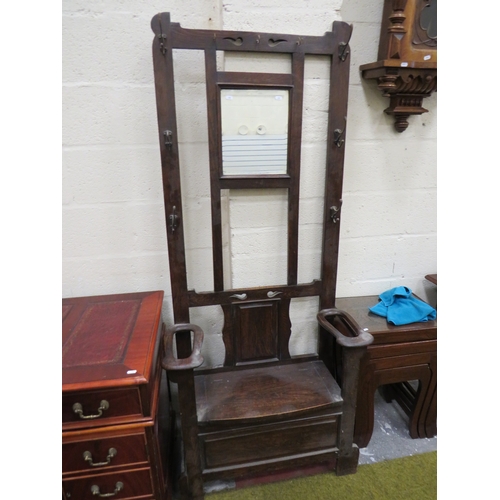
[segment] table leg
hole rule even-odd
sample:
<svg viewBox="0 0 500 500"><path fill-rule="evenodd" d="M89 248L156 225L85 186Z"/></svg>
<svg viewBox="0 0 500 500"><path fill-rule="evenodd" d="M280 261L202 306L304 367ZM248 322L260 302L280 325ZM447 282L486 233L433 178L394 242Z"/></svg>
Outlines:
<svg viewBox="0 0 500 500"><path fill-rule="evenodd" d="M382 385L389 384L411 380L419 380L419 387L410 417L409 433L412 438L419 437L417 430L420 415L422 414L422 409L427 414L427 408L423 408L431 379L431 372L429 364L422 364L414 366L404 366L387 369L376 369L377 362L371 362L369 361L364 363L359 385L354 438L354 442L361 448L366 447L370 440L373 432L374 422L374 395L376 388Z"/></svg>
<svg viewBox="0 0 500 500"><path fill-rule="evenodd" d="M431 379L427 393L425 397L425 402L418 420L418 433L421 438L428 437L426 438L434 437L437 433L436 416L437 418L437 356L433 356L430 362Z"/></svg>

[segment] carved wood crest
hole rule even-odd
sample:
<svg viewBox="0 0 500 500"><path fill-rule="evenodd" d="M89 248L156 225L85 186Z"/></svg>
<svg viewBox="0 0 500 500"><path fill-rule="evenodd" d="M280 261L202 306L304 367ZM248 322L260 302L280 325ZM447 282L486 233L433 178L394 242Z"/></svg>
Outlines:
<svg viewBox="0 0 500 500"><path fill-rule="evenodd" d="M385 0L381 28L378 57L378 61L360 66L363 78L368 79L375 79L384 96L390 98L390 104L385 113L395 116L395 127L398 132L403 132L410 125L407 120L410 115L418 115L429 111L422 107L423 100L437 90L437 0Z"/></svg>

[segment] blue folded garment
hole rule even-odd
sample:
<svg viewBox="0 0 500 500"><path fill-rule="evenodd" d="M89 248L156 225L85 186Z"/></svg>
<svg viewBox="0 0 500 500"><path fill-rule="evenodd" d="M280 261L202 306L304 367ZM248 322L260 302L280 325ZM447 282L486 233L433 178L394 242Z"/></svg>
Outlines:
<svg viewBox="0 0 500 500"><path fill-rule="evenodd" d="M408 288L403 286L399 286L384 292L379 296L380 302L368 309L373 313L387 318L388 323L396 325L403 325L418 322L423 322L436 319L436 310L428 304L413 296L412 291Z"/></svg>

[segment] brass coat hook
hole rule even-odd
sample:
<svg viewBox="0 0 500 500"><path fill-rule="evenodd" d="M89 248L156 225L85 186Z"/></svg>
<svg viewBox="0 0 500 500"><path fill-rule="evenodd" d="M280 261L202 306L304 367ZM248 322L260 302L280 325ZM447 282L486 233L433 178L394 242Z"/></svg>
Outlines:
<svg viewBox="0 0 500 500"><path fill-rule="evenodd" d="M352 24L348 26L350 26L350 30L348 38L346 42L343 42L339 43L339 59L343 62L346 60L350 53L348 45L352 35L353 30L353 26Z"/></svg>
<svg viewBox="0 0 500 500"><path fill-rule="evenodd" d="M345 133L346 125L346 117L344 117L344 127L342 130L338 128L334 130L334 138L333 136L334 144L339 148L344 144L345 140L343 137Z"/></svg>

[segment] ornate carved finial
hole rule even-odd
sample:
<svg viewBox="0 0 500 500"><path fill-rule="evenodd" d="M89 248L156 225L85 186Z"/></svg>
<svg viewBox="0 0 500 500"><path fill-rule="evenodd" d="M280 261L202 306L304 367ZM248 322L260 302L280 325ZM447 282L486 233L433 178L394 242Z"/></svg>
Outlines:
<svg viewBox="0 0 500 500"><path fill-rule="evenodd" d="M407 16L403 13L406 6L407 0L395 0L393 4L393 10L389 18L390 24L388 28L389 37L388 44L388 54L389 58L400 59L401 46L401 42L407 31L404 25Z"/></svg>
<svg viewBox="0 0 500 500"><path fill-rule="evenodd" d="M429 111L422 107L423 98L429 95L423 91L428 84L428 80L419 76L415 78L411 75L406 79L400 78L396 80L396 87L393 93L389 92L390 101L390 105L384 112L390 115L394 115L395 119L395 127L398 132L403 132L409 125L408 119L410 115L419 115ZM432 81L435 83L435 79Z"/></svg>
<svg viewBox="0 0 500 500"><path fill-rule="evenodd" d="M395 127L398 132L403 132L408 126L408 119L410 115L418 115L428 111L422 107L423 98L430 96L437 88L437 44L436 17L436 0L384 0L385 4L381 30L378 61L360 66L363 78L368 79L375 79L384 96L390 98L390 105L384 112L395 116ZM414 39L418 34L418 50L416 50L417 43L409 37L409 32L413 32ZM426 16L424 23L421 18L424 12ZM414 28L419 25L419 32Z"/></svg>
<svg viewBox="0 0 500 500"><path fill-rule="evenodd" d="M396 130L401 133L402 132L409 126L409 121L408 123L407 118L411 115L407 114L396 114L395 117L395 121L394 125Z"/></svg>
<svg viewBox="0 0 500 500"><path fill-rule="evenodd" d="M391 24L388 29L388 32L393 33L406 33L407 31L403 25L404 21L406 20L406 16L404 13L406 6L407 0L394 0L393 5L393 10L389 17Z"/></svg>

